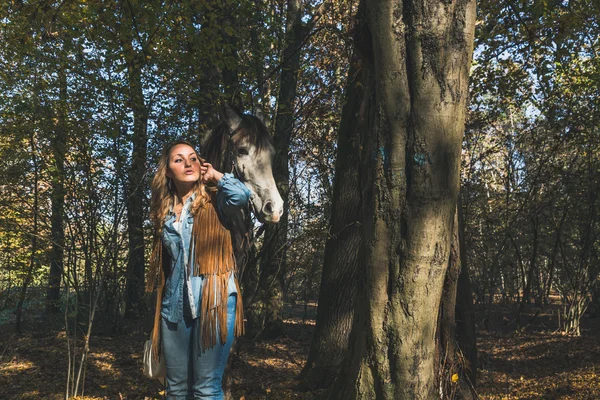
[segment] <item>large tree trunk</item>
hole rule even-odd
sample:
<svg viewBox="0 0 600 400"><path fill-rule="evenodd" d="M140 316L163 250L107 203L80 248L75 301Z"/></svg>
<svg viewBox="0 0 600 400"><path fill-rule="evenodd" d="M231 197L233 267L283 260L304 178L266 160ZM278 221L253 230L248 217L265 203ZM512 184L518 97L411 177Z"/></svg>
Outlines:
<svg viewBox="0 0 600 400"><path fill-rule="evenodd" d="M127 66L129 89L129 98L134 119L132 141L133 147L126 188L126 202L128 227L129 255L127 269L125 317L133 316L144 293L144 277L145 267L143 226L145 205L145 185L147 142L147 126L148 112L144 99L142 83L142 70L144 63L145 55L139 53L134 49L131 23L132 17L130 7L124 6L121 21L122 29L120 33L120 38L124 56Z"/></svg>
<svg viewBox="0 0 600 400"><path fill-rule="evenodd" d="M60 292L60 286L63 270L64 242L64 209L65 191L64 184L65 170L64 159L66 151L66 138L68 137L67 126L67 81L64 67L61 67L59 74L59 86L60 100L57 113L57 124L54 128L51 140L51 147L54 160L54 166L52 174L52 194L51 201L52 205L51 228L51 249L49 253L50 268L46 304L47 312L54 313L59 310L58 303Z"/></svg>
<svg viewBox="0 0 600 400"><path fill-rule="evenodd" d="M359 140L367 122L364 112L367 108L372 88L365 87L363 73L361 66L362 60L355 51L348 74L348 83L345 96L346 102L343 109L339 132L333 200L329 230L330 234L326 242L323 269L320 287L316 327L307 361L301 375L305 388L311 390L329 386L336 377L347 350L353 321L357 282L357 274L361 243L359 216L361 203L360 190L358 183Z"/></svg>
<svg viewBox="0 0 600 400"><path fill-rule="evenodd" d="M289 144L293 126L294 100L296 96L297 74L299 67L299 50L302 39L302 0L288 0L285 47L283 55L283 66L281 74L277 114L275 125L274 142L276 152L273 163L274 177L280 194L284 202L284 212L278 224L268 226L265 231L264 245L268 246L264 252L261 264L261 274L259 282L259 301L255 303L248 313L249 329L252 335L261 332L263 337L268 338L280 336L283 332L283 280L285 269L289 200L289 173L288 160Z"/></svg>
<svg viewBox="0 0 600 400"><path fill-rule="evenodd" d="M408 1L403 4L390 0L366 1L363 21L371 36L372 55L369 59L370 77L376 85L375 105L369 111L369 129L362 141L361 184L363 188L363 231L365 253L357 300L348 367L344 368L331 392L331 397L345 399L429 399L437 397L436 374L436 343L439 307L449 257L459 185L459 171L475 20L475 0L463 0L450 3L428 0Z"/></svg>

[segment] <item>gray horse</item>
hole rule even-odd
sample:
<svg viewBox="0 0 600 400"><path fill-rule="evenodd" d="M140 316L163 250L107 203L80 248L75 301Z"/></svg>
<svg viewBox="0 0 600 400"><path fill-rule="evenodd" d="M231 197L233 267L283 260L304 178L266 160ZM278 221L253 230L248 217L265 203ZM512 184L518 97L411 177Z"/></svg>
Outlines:
<svg viewBox="0 0 600 400"><path fill-rule="evenodd" d="M245 274L247 265L251 257L250 253L254 239L254 226L251 216L251 210L259 221L265 223L278 223L283 212L283 201L277 189L272 171L272 161L275 152L271 136L262 120L256 116L238 113L226 105L222 112L222 121L215 127L202 146L202 156L218 170L224 173L231 172L247 186L252 191L250 205L230 220L230 228L240 282L245 287L247 282Z"/></svg>
<svg viewBox="0 0 600 400"><path fill-rule="evenodd" d="M264 123L259 117L246 114L239 114L229 106L224 106L222 120L209 135L202 147L202 156L218 170L224 173L231 172L251 190L251 205L254 213L260 222L278 223L283 211L283 201L277 189L272 170L272 162L274 154L272 139Z"/></svg>

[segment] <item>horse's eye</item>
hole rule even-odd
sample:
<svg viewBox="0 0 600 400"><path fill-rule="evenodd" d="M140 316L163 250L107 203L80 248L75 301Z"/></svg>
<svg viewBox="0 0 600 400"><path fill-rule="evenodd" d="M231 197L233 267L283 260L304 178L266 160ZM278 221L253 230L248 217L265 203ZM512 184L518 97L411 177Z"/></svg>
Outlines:
<svg viewBox="0 0 600 400"><path fill-rule="evenodd" d="M249 153L248 154L248 149L244 148L240 148L237 150L238 154L243 155L248 155Z"/></svg>

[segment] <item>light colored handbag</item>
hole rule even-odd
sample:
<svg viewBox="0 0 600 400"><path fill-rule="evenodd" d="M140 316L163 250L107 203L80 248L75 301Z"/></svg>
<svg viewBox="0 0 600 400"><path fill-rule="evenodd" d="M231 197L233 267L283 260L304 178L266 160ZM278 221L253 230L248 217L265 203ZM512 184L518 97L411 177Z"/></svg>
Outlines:
<svg viewBox="0 0 600 400"><path fill-rule="evenodd" d="M150 378L155 379L160 379L164 384L164 378L166 375L166 369L164 357L161 353L160 359L161 360L157 362L153 356L152 338L145 341L144 348L143 362L144 370L144 375Z"/></svg>

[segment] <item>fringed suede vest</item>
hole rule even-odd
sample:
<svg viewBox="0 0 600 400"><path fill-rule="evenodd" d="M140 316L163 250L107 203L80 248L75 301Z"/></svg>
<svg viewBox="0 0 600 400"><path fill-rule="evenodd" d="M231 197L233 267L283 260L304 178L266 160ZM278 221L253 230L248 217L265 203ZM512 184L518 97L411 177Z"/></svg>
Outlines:
<svg viewBox="0 0 600 400"><path fill-rule="evenodd" d="M230 231L222 225L216 210L216 197L213 193L210 201L200 208L195 215L190 248L191 272L195 276L204 276L200 306L200 330L202 349L212 348L216 343L217 337L223 345L227 338L227 309L228 281L231 273L237 273ZM154 356L159 360L160 319L162 300L166 279L171 267L170 259L160 236L156 235L153 245L153 249L150 261L150 275L145 289L149 292L153 291L158 277L158 284L152 341ZM238 337L244 333L243 317L243 303L237 277L234 277L238 295L234 331L234 336Z"/></svg>

